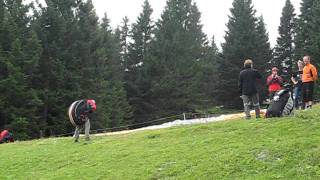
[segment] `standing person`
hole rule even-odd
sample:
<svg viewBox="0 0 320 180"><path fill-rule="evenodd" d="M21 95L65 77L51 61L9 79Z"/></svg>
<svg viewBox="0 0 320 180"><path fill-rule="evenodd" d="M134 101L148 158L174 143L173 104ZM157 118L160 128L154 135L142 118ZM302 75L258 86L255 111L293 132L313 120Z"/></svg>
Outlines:
<svg viewBox="0 0 320 180"><path fill-rule="evenodd" d="M303 101L306 109L312 108L313 100L313 96L314 82L318 79L318 75L317 70L314 65L310 64L311 60L310 56L304 56L303 61L305 65L304 69L303 67L302 82L302 89Z"/></svg>
<svg viewBox="0 0 320 180"><path fill-rule="evenodd" d="M277 67L273 67L272 69L272 73L267 79L267 85L269 86L268 91L269 89L269 97L270 101L272 100L274 96L277 91L281 90L281 84L283 83L283 79L278 75L278 69Z"/></svg>
<svg viewBox="0 0 320 180"><path fill-rule="evenodd" d="M253 68L253 64L252 60L249 59L244 61L244 70L241 71L239 77L239 92L241 93L241 97L243 101L244 107L244 111L246 116L246 120L251 118L250 111L250 105L252 102L253 108L254 106L256 118L260 118L260 112L259 97L256 86L256 81L257 79L261 79L262 77L258 71L254 69Z"/></svg>
<svg viewBox="0 0 320 180"><path fill-rule="evenodd" d="M297 63L298 67L298 71L293 73L291 79L294 85L294 105L297 110L299 109L301 105L302 95L302 78L303 70L304 66L303 61L299 60ZM304 106L301 107L304 109Z"/></svg>
<svg viewBox="0 0 320 180"><path fill-rule="evenodd" d="M75 127L75 132L74 134L75 142L78 142L79 140L79 136L80 132L83 128L84 125L85 131L85 137L86 141L89 141L90 139L89 135L90 129L90 120L88 116L89 114L94 112L95 110L96 112L96 105L95 100L89 99L87 100L80 100L76 101L70 105L68 112L69 117L70 121Z"/></svg>

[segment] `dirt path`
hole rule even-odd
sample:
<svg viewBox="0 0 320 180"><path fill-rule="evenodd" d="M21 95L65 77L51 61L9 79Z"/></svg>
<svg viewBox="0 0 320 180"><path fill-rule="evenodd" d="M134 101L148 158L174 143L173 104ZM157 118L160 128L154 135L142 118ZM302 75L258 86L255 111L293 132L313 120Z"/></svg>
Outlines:
<svg viewBox="0 0 320 180"><path fill-rule="evenodd" d="M179 126L188 125L204 124L231 120L244 118L245 117L244 113L235 113L237 114L222 115L217 117L205 118L196 119L186 120L176 120L172 122L165 123L160 125L156 125L142 128L131 130L127 130L115 132L106 133L96 134L93 136L107 136L120 135L132 133L141 131L150 130L164 129L167 128ZM267 110L261 110L261 116L263 117L266 111ZM254 115L254 111L251 111L252 116Z"/></svg>

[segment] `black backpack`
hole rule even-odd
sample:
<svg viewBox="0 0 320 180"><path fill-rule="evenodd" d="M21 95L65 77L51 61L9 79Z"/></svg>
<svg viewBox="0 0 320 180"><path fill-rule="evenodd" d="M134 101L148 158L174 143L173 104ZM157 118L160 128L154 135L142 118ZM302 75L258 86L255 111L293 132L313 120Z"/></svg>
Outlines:
<svg viewBox="0 0 320 180"><path fill-rule="evenodd" d="M293 108L293 104L292 95L289 89L284 89L277 92L267 109L266 115L266 118L276 117L280 117L284 114L289 114L292 112Z"/></svg>

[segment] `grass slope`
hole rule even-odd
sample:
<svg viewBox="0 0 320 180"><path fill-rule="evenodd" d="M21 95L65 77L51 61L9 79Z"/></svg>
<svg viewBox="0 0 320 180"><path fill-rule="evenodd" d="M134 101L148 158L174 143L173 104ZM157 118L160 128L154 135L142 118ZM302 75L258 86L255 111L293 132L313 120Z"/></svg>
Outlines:
<svg viewBox="0 0 320 180"><path fill-rule="evenodd" d="M295 117L278 119L251 121L239 120L202 125L188 126L107 137L96 137L88 144L81 142L77 144L73 142L71 138L48 139L0 145L0 179L138 179L320 179L320 105L311 110L297 113Z"/></svg>

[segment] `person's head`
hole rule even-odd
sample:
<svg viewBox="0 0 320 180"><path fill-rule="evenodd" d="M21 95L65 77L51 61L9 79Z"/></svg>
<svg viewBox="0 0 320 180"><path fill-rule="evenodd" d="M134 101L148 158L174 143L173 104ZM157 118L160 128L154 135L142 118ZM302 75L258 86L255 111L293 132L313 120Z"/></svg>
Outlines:
<svg viewBox="0 0 320 180"><path fill-rule="evenodd" d="M302 60L298 60L297 64L299 69L303 69L304 65L304 64Z"/></svg>
<svg viewBox="0 0 320 180"><path fill-rule="evenodd" d="M253 61L250 59L248 59L244 61L244 68L252 68L253 66Z"/></svg>
<svg viewBox="0 0 320 180"><path fill-rule="evenodd" d="M6 130L0 131L2 136L5 136L9 134L9 131L5 129Z"/></svg>
<svg viewBox="0 0 320 180"><path fill-rule="evenodd" d="M307 55L303 57L303 61L305 65L306 65L310 64L311 58L309 55Z"/></svg>
<svg viewBox="0 0 320 180"><path fill-rule="evenodd" d="M273 67L272 70L272 75L277 75L278 73L278 68L277 67Z"/></svg>
<svg viewBox="0 0 320 180"><path fill-rule="evenodd" d="M87 104L90 110L90 112L92 112L96 111L96 104L95 100L92 99L88 99L87 102Z"/></svg>

